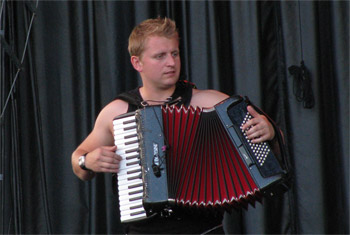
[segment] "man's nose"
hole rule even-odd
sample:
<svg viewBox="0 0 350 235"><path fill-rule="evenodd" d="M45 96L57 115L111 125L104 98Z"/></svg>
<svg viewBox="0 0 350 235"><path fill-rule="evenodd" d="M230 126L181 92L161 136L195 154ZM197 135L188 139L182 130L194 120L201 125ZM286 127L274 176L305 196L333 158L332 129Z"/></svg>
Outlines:
<svg viewBox="0 0 350 235"><path fill-rule="evenodd" d="M170 66L174 66L176 62L175 63L176 58L171 54L170 53L167 57L167 65Z"/></svg>

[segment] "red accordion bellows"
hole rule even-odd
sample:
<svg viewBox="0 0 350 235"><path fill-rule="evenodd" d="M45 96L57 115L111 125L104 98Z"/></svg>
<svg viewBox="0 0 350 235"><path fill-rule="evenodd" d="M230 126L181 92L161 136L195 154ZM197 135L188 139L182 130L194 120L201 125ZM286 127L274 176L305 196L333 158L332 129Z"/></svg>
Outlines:
<svg viewBox="0 0 350 235"><path fill-rule="evenodd" d="M164 134L165 141L168 146L167 155L166 159L167 163L169 193L174 196L177 203L201 206L221 206L227 204L234 205L238 203L241 205L247 202L253 203L260 198L258 186L254 182L244 163L235 148L219 118L215 112L198 109L181 107L162 107Z"/></svg>

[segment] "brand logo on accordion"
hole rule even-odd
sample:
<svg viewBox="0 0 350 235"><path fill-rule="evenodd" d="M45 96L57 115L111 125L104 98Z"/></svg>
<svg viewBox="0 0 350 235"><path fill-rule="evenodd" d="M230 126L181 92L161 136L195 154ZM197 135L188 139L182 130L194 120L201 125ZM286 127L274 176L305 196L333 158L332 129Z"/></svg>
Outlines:
<svg viewBox="0 0 350 235"><path fill-rule="evenodd" d="M154 174L156 177L160 177L161 175L161 171L162 169L160 167L161 163L160 162L160 158L158 154L158 144L154 143L153 144L153 158L152 167Z"/></svg>
<svg viewBox="0 0 350 235"><path fill-rule="evenodd" d="M154 160L154 164L158 166L160 165L158 154L158 144L154 143L153 144L153 150Z"/></svg>

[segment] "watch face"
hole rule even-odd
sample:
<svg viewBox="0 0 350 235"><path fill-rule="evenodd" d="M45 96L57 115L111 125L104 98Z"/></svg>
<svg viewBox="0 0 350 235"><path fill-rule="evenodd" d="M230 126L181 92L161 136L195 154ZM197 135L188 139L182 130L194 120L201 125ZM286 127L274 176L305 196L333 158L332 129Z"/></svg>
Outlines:
<svg viewBox="0 0 350 235"><path fill-rule="evenodd" d="M79 166L83 168L84 166L85 168L85 157L84 156L80 156L79 159Z"/></svg>

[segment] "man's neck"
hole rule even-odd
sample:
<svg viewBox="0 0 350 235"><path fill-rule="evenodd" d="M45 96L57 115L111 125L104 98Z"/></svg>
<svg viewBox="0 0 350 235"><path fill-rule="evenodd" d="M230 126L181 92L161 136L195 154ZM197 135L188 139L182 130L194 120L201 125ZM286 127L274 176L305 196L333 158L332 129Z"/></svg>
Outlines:
<svg viewBox="0 0 350 235"><path fill-rule="evenodd" d="M159 104L159 102L163 102L167 101L168 98L171 97L175 90L176 86L174 84L174 86L167 89L158 89L154 87L150 88L144 86L139 89L139 91L144 101L145 101L151 105L155 104Z"/></svg>

